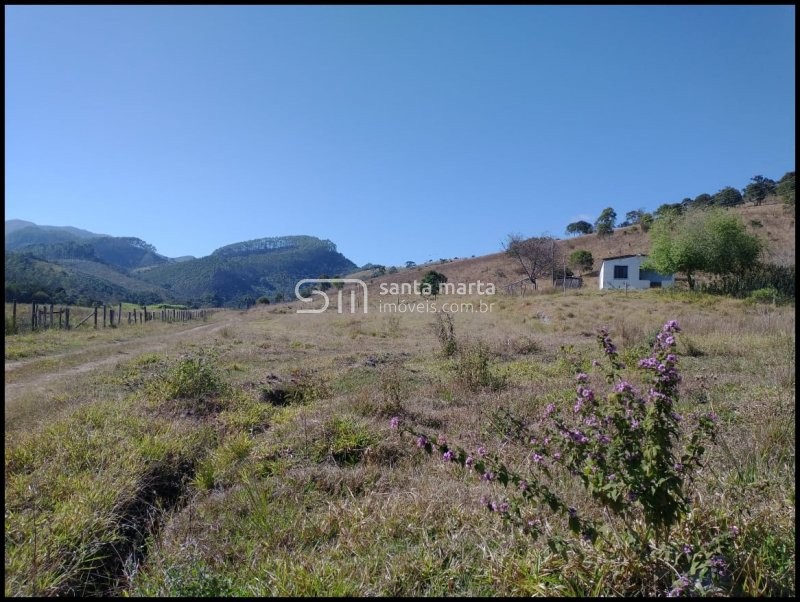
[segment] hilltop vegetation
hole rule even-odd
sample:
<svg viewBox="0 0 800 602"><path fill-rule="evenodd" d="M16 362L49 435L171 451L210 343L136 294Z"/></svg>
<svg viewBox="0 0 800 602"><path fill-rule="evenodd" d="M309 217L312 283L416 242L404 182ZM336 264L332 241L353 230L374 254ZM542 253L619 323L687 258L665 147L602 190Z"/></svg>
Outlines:
<svg viewBox="0 0 800 602"><path fill-rule="evenodd" d="M294 283L299 279L317 277L324 273L340 274L350 272L357 266L336 251L334 243L307 236L267 238L226 245L204 258L182 257L176 260L158 254L153 246L136 237L79 236L63 228L50 229L32 226L12 229L7 238L5 264L6 300L51 302L87 305L123 301L150 304L166 301L193 305L230 306L253 305L258 297L294 297Z"/></svg>
<svg viewBox="0 0 800 602"><path fill-rule="evenodd" d="M332 242L308 236L296 236L277 239L268 238L234 244L218 249L207 257L151 268L137 274L141 279L170 289L173 296L214 306L237 305L252 305L261 296L275 297L278 293L293 299L295 283L300 279L318 277L322 274L345 274L355 269L356 265L338 252Z"/></svg>

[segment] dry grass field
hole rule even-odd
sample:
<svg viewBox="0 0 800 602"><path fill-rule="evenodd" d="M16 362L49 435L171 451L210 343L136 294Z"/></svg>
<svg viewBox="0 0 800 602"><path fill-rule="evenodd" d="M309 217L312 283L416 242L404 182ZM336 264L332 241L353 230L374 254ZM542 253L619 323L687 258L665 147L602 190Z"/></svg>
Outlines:
<svg viewBox="0 0 800 602"><path fill-rule="evenodd" d="M795 307L773 306L679 291L542 291L524 296L438 297L436 304L493 302L492 312L452 313L454 353L447 356L435 329L435 313L381 313L375 279L370 289L370 313L296 314L299 303L216 313L204 325L152 324L150 332L122 329L93 332L77 343L52 333L6 336L5 595L111 594L173 596L298 595L464 596L469 595L795 595ZM647 354L660 327L671 318L680 323L676 349L681 378L676 408L688 426L696 414L715 412L719 430L693 483L686 483L691 509L658 541L634 541L623 536L631 529L593 500L569 471L555 472L549 486L584 515L611 527L593 543L571 537L567 519L533 503L522 512L541 532L540 536L486 507L486 501L513 498L515 492L418 447L403 427L468 450L486 449L518 473L537 479L527 438L547 404L570 407L575 394L575 363L585 368L600 391L605 381L590 360L603 357L596 340L597 328L606 326L628 368ZM502 255L444 264L450 281L475 281L509 263ZM38 345L41 353L16 360L22 347ZM413 280L413 269L394 276ZM403 428L391 429L391 418L398 418Z"/></svg>

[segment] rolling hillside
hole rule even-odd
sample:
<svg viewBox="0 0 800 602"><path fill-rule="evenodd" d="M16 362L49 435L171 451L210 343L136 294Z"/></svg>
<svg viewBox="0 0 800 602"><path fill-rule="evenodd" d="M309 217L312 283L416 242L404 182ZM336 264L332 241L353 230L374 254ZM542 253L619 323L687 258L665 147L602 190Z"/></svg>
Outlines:
<svg viewBox="0 0 800 602"><path fill-rule="evenodd" d="M396 273L373 278L370 271L353 272L349 277L365 279L371 288L383 283L419 281L426 272L432 269L445 274L451 282L491 282L499 289L524 277L517 263L502 252L473 258L457 259L443 263L435 262L408 269L401 269ZM766 244L764 260L781 265L795 265L795 212L787 210L783 204L774 199L759 206L752 205L733 207L728 210L740 215L749 232L757 234ZM585 287L594 288L598 286L597 273L604 257L632 254L647 254L650 244L648 235L636 225L623 228L617 228L611 236L601 237L591 234L561 239L557 243L567 255L576 250L588 250L595 260L592 273L584 277ZM547 289L552 285L546 278L539 286Z"/></svg>

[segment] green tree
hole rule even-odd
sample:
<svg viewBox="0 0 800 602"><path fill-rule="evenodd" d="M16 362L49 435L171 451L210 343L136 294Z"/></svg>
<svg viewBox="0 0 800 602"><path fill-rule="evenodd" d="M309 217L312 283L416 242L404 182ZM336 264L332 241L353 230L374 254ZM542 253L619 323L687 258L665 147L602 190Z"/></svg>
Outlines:
<svg viewBox="0 0 800 602"><path fill-rule="evenodd" d="M591 271L594 261L591 252L584 250L577 250L570 254L569 259L570 266L577 270L579 270L581 274L585 272Z"/></svg>
<svg viewBox="0 0 800 602"><path fill-rule="evenodd" d="M657 219L670 215L679 215L684 213L684 206L680 203L664 203L657 208L654 213L654 217Z"/></svg>
<svg viewBox="0 0 800 602"><path fill-rule="evenodd" d="M405 262L406 269L407 268L411 268L416 266L416 263L413 261L409 261L411 260Z"/></svg>
<svg viewBox="0 0 800 602"><path fill-rule="evenodd" d="M612 234L616 221L617 215L613 208L607 206L601 213L595 223L595 230L599 236L606 236Z"/></svg>
<svg viewBox="0 0 800 602"><path fill-rule="evenodd" d="M642 231L644 232L648 232L653 223L654 219L653 214L649 213L650 212L646 212L641 215L639 225Z"/></svg>
<svg viewBox="0 0 800 602"><path fill-rule="evenodd" d="M790 205L794 205L795 201L795 171L787 172L777 183L775 191L782 199L785 204Z"/></svg>
<svg viewBox="0 0 800 602"><path fill-rule="evenodd" d="M582 220L574 222L567 225L566 229L566 233L570 235L574 235L579 234L583 235L592 233L594 231L592 226L589 222Z"/></svg>
<svg viewBox="0 0 800 602"><path fill-rule="evenodd" d="M424 274L421 280L421 289L429 290L432 295L435 296L440 293L440 284L447 282L447 278L445 275L434 270L430 270Z"/></svg>
<svg viewBox="0 0 800 602"><path fill-rule="evenodd" d="M669 214L655 221L650 232L651 250L644 267L665 274L680 272L686 275L690 289L694 290L696 273L701 271L720 275L740 272L757 259L762 247L761 241L755 236L747 233L744 225L738 216L719 210L693 210L683 215Z"/></svg>
<svg viewBox="0 0 800 602"><path fill-rule="evenodd" d="M706 193L702 193L696 197L693 202L693 207L705 207L711 205L713 201L712 195Z"/></svg>
<svg viewBox="0 0 800 602"><path fill-rule="evenodd" d="M747 185L744 191L744 201L752 202L756 205L760 205L767 196L775 194L776 188L776 183L770 179L760 175L757 175L751 178L751 183Z"/></svg>
<svg viewBox="0 0 800 602"><path fill-rule="evenodd" d="M741 193L735 188L729 186L722 189L715 194L713 198L713 204L717 206L726 207L735 206L741 204L744 200Z"/></svg>

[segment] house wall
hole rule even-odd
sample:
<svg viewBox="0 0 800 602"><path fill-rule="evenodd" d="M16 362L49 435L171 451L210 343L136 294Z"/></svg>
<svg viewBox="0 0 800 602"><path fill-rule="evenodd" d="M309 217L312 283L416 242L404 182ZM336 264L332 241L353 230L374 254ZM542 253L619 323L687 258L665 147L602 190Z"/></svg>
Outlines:
<svg viewBox="0 0 800 602"><path fill-rule="evenodd" d="M640 279L640 275L641 265L646 258L642 256L630 257L603 261L599 275L599 289L622 289L626 288L626 282L628 288L637 289L647 289L651 287L651 281L660 282L662 287L670 287L674 285L674 278L672 275L666 276L656 274L649 272L641 275L647 277L644 279ZM627 266L628 270L628 274L627 278L614 278L614 266Z"/></svg>

